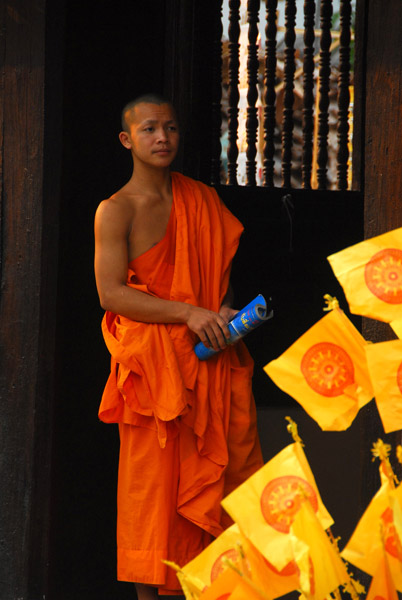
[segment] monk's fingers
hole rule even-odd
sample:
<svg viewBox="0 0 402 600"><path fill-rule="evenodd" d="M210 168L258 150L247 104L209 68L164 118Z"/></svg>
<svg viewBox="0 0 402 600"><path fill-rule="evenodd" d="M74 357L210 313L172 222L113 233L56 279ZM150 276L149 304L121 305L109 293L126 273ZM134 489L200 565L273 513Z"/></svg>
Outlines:
<svg viewBox="0 0 402 600"><path fill-rule="evenodd" d="M229 323L236 315L238 312L238 310L232 308L227 306L222 306L219 311L219 315L223 318L225 323Z"/></svg>
<svg viewBox="0 0 402 600"><path fill-rule="evenodd" d="M228 322L226 321L221 317L219 318L221 319L219 323L220 330L223 334L224 338L225 345L229 339L231 335L228 325Z"/></svg>
<svg viewBox="0 0 402 600"><path fill-rule="evenodd" d="M215 350L225 349L226 345L226 339L229 339L230 333L227 324L220 314L198 307L192 307L190 311L190 316L186 323L192 331L196 333L201 341L206 345L211 347Z"/></svg>
<svg viewBox="0 0 402 600"><path fill-rule="evenodd" d="M212 329L210 330L205 332L204 336L201 337L201 341L208 347L212 348L216 351L218 351L222 348L219 342Z"/></svg>
<svg viewBox="0 0 402 600"><path fill-rule="evenodd" d="M229 331L225 323L219 323L215 322L205 329L205 334L210 344L214 350L221 350L225 348L227 344L227 340L230 335Z"/></svg>

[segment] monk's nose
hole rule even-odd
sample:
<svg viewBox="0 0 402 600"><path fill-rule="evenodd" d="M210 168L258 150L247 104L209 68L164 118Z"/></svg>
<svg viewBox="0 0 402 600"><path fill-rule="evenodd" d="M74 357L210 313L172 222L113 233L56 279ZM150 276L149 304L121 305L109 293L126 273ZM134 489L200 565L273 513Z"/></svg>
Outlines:
<svg viewBox="0 0 402 600"><path fill-rule="evenodd" d="M158 131L158 141L165 142L167 141L167 136L166 132L162 129Z"/></svg>

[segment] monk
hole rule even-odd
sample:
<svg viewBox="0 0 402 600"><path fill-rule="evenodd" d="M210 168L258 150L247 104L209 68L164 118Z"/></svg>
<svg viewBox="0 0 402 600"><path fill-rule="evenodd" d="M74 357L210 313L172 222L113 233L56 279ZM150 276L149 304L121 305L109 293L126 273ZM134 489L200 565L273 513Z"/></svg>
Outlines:
<svg viewBox="0 0 402 600"><path fill-rule="evenodd" d="M176 114L170 102L158 96L148 95L129 103L122 112L121 144L133 155L133 173L128 183L98 207L95 219L95 275L101 306L106 310L102 325L104 338L111 355L111 372L105 388L99 412L101 421L119 423L120 447L118 482L117 553L117 575L119 580L134 582L139 600L178 593L181 588L174 571L162 561L171 560L182 566L199 554L231 522L220 506L221 499L263 465L256 429L256 412L251 390L253 362L242 342L228 346L228 322L237 313L231 306L230 269L243 227L220 200L212 188L169 170L178 149L179 129ZM198 361L193 348L199 340L220 352L207 361Z"/></svg>

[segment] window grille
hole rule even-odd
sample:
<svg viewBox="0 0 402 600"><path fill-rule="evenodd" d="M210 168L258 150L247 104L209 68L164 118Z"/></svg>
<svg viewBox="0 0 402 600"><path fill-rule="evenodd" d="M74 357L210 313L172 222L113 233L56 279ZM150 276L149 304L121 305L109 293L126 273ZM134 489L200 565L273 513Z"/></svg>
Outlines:
<svg viewBox="0 0 402 600"><path fill-rule="evenodd" d="M219 184L294 188L347 190L351 188L351 152L352 140L353 76L351 54L353 43L354 0L224 0L221 4L221 25L218 29L220 36L214 68L222 84L215 89L214 116L213 123L215 144L212 165L212 184Z"/></svg>

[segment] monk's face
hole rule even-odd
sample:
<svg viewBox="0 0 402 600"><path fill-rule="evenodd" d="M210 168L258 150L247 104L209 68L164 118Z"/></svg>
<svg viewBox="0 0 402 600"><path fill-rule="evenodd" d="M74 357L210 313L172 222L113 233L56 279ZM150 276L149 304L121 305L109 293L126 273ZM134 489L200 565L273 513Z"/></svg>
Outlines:
<svg viewBox="0 0 402 600"><path fill-rule="evenodd" d="M177 154L179 139L178 125L174 109L168 104L140 103L124 115L128 125L128 132L120 133L120 139L124 146L131 149L134 164L141 162L145 165L164 168L169 166Z"/></svg>

